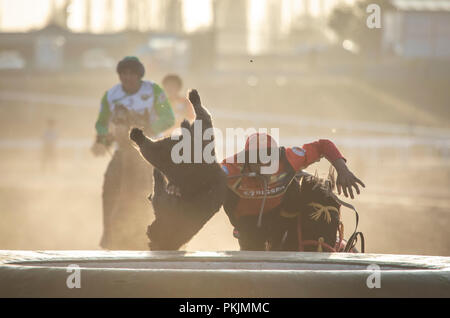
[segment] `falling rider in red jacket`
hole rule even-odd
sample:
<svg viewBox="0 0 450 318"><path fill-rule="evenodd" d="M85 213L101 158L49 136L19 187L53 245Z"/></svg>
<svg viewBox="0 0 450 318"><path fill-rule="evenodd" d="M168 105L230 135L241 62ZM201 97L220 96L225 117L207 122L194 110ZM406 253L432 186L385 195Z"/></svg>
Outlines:
<svg viewBox="0 0 450 318"><path fill-rule="evenodd" d="M244 151L222 161L222 167L227 176L228 192L224 208L234 228L234 235L238 238L241 250L268 250L267 245L276 238L280 241L280 233L284 233L288 220L280 216L283 200L297 173L324 157L333 165L337 172L336 186L339 194L343 192L346 197L354 198L353 187L359 195L360 191L358 184L365 187L362 181L357 178L349 169L346 164L346 160L332 141L322 139L315 142L306 144L301 147L279 147L271 136L266 134L253 134L247 139ZM274 173L262 174L262 169L270 164L260 159L261 149L269 155L278 152L277 161L278 167ZM251 160L253 150L256 154L256 160ZM244 156L246 160L238 160Z"/></svg>

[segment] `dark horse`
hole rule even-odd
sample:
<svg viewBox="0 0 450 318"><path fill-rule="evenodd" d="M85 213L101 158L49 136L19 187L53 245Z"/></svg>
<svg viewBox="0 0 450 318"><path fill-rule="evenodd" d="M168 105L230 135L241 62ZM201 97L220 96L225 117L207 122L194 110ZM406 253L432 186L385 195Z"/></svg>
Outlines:
<svg viewBox="0 0 450 318"><path fill-rule="evenodd" d="M302 173L293 180L286 193L280 215L284 218L287 225L283 242L279 245L279 249L291 251L328 252L357 252L355 246L358 234L360 236L362 245L362 250L364 250L364 239L361 233L355 231L348 242L343 238L344 234L343 224L341 220L341 204L354 209L352 206L338 199L334 193L335 185L334 170L330 169L328 177L324 179L306 173Z"/></svg>
<svg viewBox="0 0 450 318"><path fill-rule="evenodd" d="M226 191L225 175L215 158L214 148L210 146L215 136L211 135L209 140L203 140L203 133L208 129L212 129L212 119L208 111L202 106L200 98L196 90L190 90L189 99L193 106L196 116L195 121L191 124L186 120L181 123L182 132L178 140L167 137L156 141L146 137L141 129L134 128L130 134L130 138L135 142L144 158L155 167L154 174L154 191L151 199L155 214L155 220L148 228L147 234L150 240L149 246L151 250L176 250L188 242L221 207L225 199ZM194 151L192 151L185 162L175 163L172 157L172 149L180 142L185 142L193 150L200 144L203 155L204 150L209 150L213 160L205 160L202 155L201 162L195 163ZM194 127L200 127L201 124L201 135L194 134ZM170 189L178 189L171 192Z"/></svg>
<svg viewBox="0 0 450 318"><path fill-rule="evenodd" d="M129 110L123 106L119 105L115 109L111 120L113 124L113 138L117 145L106 173L103 187L104 231L100 244L102 248L114 250L147 250L147 239L145 235L146 226L154 218L152 210L146 199L148 192L152 187L152 167L142 160L141 156L137 153L128 137L129 127L136 126L144 127L148 121L148 112L141 114Z"/></svg>
<svg viewBox="0 0 450 318"><path fill-rule="evenodd" d="M205 141L202 137L206 129L212 128L211 116L201 103L200 97L195 89L189 93L189 99L194 107L196 119L192 125L187 121L181 123L182 133L177 140L170 137L158 140L153 140L145 136L143 131L137 128L132 129L130 137L136 144L143 157L154 166L154 191L151 197L156 219L148 228L149 246L151 250L176 250L188 242L221 207L225 200L227 190L225 174L215 159L214 148L209 147L212 137ZM280 210L267 217L272 217L270 225L273 236L266 246L268 250L299 251L343 251L343 228L340 221L340 202L333 193L334 177L331 172L327 181L317 177L304 175L293 180L288 189ZM205 161L202 155L201 163L194 163L194 154L188 155L188 162L174 163L172 150L178 143L186 140L193 150L196 144L201 146L201 151L212 150L214 161ZM201 122L201 136L195 135L196 127Z"/></svg>

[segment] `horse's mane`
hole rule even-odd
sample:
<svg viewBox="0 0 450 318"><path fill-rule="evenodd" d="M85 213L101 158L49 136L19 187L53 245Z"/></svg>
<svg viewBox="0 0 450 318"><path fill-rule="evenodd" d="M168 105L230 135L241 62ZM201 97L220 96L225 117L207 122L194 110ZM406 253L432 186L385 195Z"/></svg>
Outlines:
<svg viewBox="0 0 450 318"><path fill-rule="evenodd" d="M317 170L315 171L314 175L308 176L304 176L301 181L302 187L307 186L311 187L312 192L313 191L318 188L322 189L323 190L327 192L325 193L331 193L335 190L336 186L335 170L333 166L330 166L328 174L326 178L323 178L319 177ZM305 182L306 184L303 183Z"/></svg>

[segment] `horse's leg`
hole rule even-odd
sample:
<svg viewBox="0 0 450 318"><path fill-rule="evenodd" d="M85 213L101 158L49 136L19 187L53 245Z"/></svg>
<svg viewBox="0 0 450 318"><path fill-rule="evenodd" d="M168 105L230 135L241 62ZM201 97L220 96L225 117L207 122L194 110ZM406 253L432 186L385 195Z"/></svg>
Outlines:
<svg viewBox="0 0 450 318"><path fill-rule="evenodd" d="M122 241L122 248L137 250L147 250L147 239L145 233L146 226L152 220L150 215L151 207L146 198L148 194L151 183L151 175L148 174L151 168L132 147L127 147L122 151L124 152L123 177L121 186L122 190L120 198L120 207L118 207L118 219L120 219L120 228L117 229Z"/></svg>
<svg viewBox="0 0 450 318"><path fill-rule="evenodd" d="M101 241L100 246L105 249L110 249L112 246L112 242L114 235L114 219L115 209L117 205L117 199L120 188L116 186L121 183L121 178L120 172L121 164L121 158L119 153L115 152L108 166L104 176L103 192L102 196L103 218L103 233Z"/></svg>
<svg viewBox="0 0 450 318"><path fill-rule="evenodd" d="M154 168L153 172L154 184L154 195L153 199L166 193L167 183L164 176L163 175L158 169Z"/></svg>
<svg viewBox="0 0 450 318"><path fill-rule="evenodd" d="M207 109L202 106L201 100L197 90L193 89L194 90L190 90L188 96L191 103L193 105L194 111L196 115L196 120L203 120L206 125L204 128L208 128L212 126L211 121L211 116Z"/></svg>
<svg viewBox="0 0 450 318"><path fill-rule="evenodd" d="M138 150L144 158L149 163L154 167L157 167L166 171L170 169L174 169L179 168L177 164L172 163L171 156L171 152L174 145L179 141L173 140L169 137L160 140L154 141L150 138L146 137L141 129L137 128L133 128L130 133L130 139L134 141L138 147Z"/></svg>
<svg viewBox="0 0 450 318"><path fill-rule="evenodd" d="M135 250L136 242L135 236L136 228L137 204L135 196L136 188L135 184L138 174L136 171L136 166L134 163L131 148L122 147L123 155L124 158L122 168L122 179L121 186L120 201L118 209L118 219L120 219L120 229L119 229L122 246L121 247L128 250L131 249Z"/></svg>
<svg viewBox="0 0 450 318"><path fill-rule="evenodd" d="M119 168L120 170L120 181L118 184L118 190L112 212L113 232L113 237L112 244L115 249L127 249L127 243L125 239L125 236L128 230L127 225L127 206L128 198L127 194L128 170L127 164L128 159L123 151L121 151L121 159Z"/></svg>
<svg viewBox="0 0 450 318"><path fill-rule="evenodd" d="M148 240L146 234L147 225L154 221L153 207L147 199L148 195L152 190L152 175L153 167L143 160L141 156L134 151L133 153L134 166L134 182L132 186L133 214L135 216L133 226L135 230L135 249L142 250L147 250L148 246L147 244Z"/></svg>

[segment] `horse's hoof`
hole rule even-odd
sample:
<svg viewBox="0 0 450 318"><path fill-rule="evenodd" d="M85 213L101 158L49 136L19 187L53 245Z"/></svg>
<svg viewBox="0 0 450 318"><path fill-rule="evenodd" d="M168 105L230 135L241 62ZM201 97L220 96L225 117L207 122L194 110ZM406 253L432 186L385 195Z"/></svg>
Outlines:
<svg viewBox="0 0 450 318"><path fill-rule="evenodd" d="M193 89L189 91L189 96L188 94L189 100L194 106L196 106L201 104L200 97L197 90L195 89Z"/></svg>
<svg viewBox="0 0 450 318"><path fill-rule="evenodd" d="M130 133L130 139L134 141L135 143L140 144L143 139L145 138L144 134L142 130L138 128L133 128Z"/></svg>

